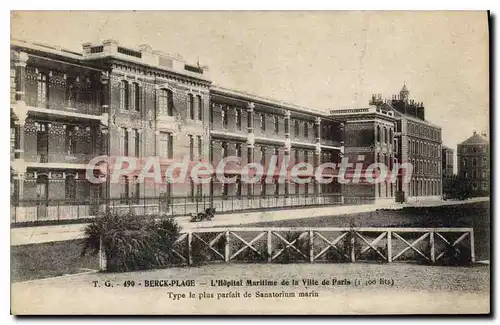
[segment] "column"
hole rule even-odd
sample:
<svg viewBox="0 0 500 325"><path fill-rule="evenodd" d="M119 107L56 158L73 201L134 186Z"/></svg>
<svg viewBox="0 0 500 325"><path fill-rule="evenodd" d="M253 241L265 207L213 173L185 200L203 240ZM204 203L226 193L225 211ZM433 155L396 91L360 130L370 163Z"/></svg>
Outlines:
<svg viewBox="0 0 500 325"><path fill-rule="evenodd" d="M315 133L316 143L320 144L321 134L321 119L320 117L316 117L315 120Z"/></svg>
<svg viewBox="0 0 500 325"><path fill-rule="evenodd" d="M247 155L248 163L253 163L254 161L254 141L253 137L250 137L250 135L247 141ZM247 184L247 195L249 196L253 196L254 193L253 188L254 184Z"/></svg>
<svg viewBox="0 0 500 325"><path fill-rule="evenodd" d="M15 62L16 86L15 90L16 96L16 104L12 108L17 120L14 121L15 125L16 138L15 159L24 159L24 127L28 111L25 102L26 80L26 67L28 58L29 58L27 54L23 52L15 52L14 56Z"/></svg>
<svg viewBox="0 0 500 325"><path fill-rule="evenodd" d="M254 111L255 105L253 102L249 102L248 104L247 102L247 129L249 134L253 134L254 128Z"/></svg>
<svg viewBox="0 0 500 325"><path fill-rule="evenodd" d="M321 155L321 147L319 142L317 142L316 145L314 156L314 173L320 164L321 163L320 159ZM321 183L317 182L315 178L316 177L313 177L314 181L314 191L315 195L320 195L321 193ZM316 175L315 173L313 174Z"/></svg>
<svg viewBox="0 0 500 325"><path fill-rule="evenodd" d="M247 142L247 155L248 163L254 163L254 142L255 144L254 135L254 112L255 104L252 102L247 102L247 129L248 133ZM254 193L253 188L253 184L247 184L247 196L253 196Z"/></svg>
<svg viewBox="0 0 500 325"><path fill-rule="evenodd" d="M110 89L109 84L109 73L107 72L102 72L100 77L101 83L102 96L101 97L101 106L102 110L100 111L104 114L109 112Z"/></svg>
<svg viewBox="0 0 500 325"><path fill-rule="evenodd" d="M26 69L27 61L29 57L25 52L15 52L14 56L15 60L14 59L16 78L16 101L19 102L25 103L25 99L26 77Z"/></svg>

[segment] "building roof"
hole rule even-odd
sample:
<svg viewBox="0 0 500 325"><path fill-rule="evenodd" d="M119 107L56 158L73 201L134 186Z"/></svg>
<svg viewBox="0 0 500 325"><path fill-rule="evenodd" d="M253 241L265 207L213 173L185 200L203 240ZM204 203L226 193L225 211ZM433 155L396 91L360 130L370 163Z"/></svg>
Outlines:
<svg viewBox="0 0 500 325"><path fill-rule="evenodd" d="M474 132L473 135L458 145L474 145L489 144L488 139L476 132Z"/></svg>
<svg viewBox="0 0 500 325"><path fill-rule="evenodd" d="M443 144L442 145L442 150L453 151L455 151L453 149Z"/></svg>

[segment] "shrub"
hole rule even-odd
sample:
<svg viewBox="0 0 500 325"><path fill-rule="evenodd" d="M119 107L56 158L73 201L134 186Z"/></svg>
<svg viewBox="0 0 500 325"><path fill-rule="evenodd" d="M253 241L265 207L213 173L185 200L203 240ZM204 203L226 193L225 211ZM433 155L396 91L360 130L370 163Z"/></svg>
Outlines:
<svg viewBox="0 0 500 325"><path fill-rule="evenodd" d="M122 272L168 266L176 262L176 257L172 251L175 242L179 236L181 228L174 219L155 216L144 217L131 214L119 214L108 211L102 215L96 218L85 228L85 238L83 243L82 256L88 253L94 255L98 254L102 239L102 247L106 258L108 271L117 272Z"/></svg>

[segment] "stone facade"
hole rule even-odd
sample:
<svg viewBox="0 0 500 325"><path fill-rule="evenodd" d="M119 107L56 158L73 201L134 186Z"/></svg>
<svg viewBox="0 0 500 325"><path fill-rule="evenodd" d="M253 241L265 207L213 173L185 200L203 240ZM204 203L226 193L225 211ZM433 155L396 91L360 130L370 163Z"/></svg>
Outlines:
<svg viewBox="0 0 500 325"><path fill-rule="evenodd" d="M483 193L485 196L490 190L490 149L488 140L486 136L474 132L473 135L458 145L457 148L458 176L471 181L472 185L472 190L477 193Z"/></svg>

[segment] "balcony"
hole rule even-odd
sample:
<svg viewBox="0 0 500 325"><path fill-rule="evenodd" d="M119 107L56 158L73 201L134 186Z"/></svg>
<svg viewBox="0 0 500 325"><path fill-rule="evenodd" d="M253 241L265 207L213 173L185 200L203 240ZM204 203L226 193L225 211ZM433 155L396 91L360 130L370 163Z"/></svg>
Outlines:
<svg viewBox="0 0 500 325"><path fill-rule="evenodd" d="M35 98L26 97L26 105L29 106L31 111L36 111L50 114L50 111L55 111L52 113L57 114L75 116L82 115L80 114L86 115L101 116L103 112L102 111L100 103L96 101L79 101L71 100L59 102L51 101L49 98L48 102L46 101L40 101Z"/></svg>

